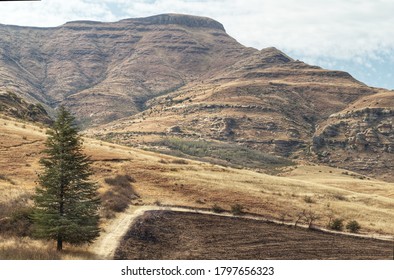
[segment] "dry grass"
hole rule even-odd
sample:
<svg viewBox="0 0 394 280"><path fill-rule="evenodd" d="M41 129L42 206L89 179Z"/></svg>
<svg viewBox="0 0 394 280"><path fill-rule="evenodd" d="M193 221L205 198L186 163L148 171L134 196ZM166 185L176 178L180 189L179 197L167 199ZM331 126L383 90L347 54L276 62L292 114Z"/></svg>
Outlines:
<svg viewBox="0 0 394 280"><path fill-rule="evenodd" d="M61 252L57 252L55 242L47 242L39 240L35 240L27 237L19 238L11 237L5 238L0 235L0 260L58 260L62 259L67 260L88 260L97 259L97 256L89 252L86 246L82 247L76 247L66 244L65 249Z"/></svg>
<svg viewBox="0 0 394 280"><path fill-rule="evenodd" d="M55 247L52 247L42 242L33 240L28 238L9 238L7 239L0 239L0 259L3 260L56 260L61 259L61 255L57 252Z"/></svg>
<svg viewBox="0 0 394 280"><path fill-rule="evenodd" d="M112 188L109 184L105 183L105 178L113 178L118 174L127 174L134 178L133 189L140 197L139 204L153 204L157 201L164 205L176 205L194 207L201 207L202 200L208 209L216 204L225 209L230 209L232 205L238 204L244 207L244 211L278 219L284 218L289 222L295 222L299 213L310 209L322 218L315 222L320 226L326 226L330 217L341 218L346 223L355 219L361 224L361 234L394 234L394 184L375 180L361 180L357 177L344 174L345 170L316 166L305 166L301 164L284 170L280 176L272 176L248 170L235 169L189 160L184 164L177 164L177 158L85 138L86 153L91 155L93 161L94 179L100 186L100 193L104 194ZM1 175L7 179L0 179L0 201L8 202L26 194L33 194L35 185L36 173L40 168L38 162L45 138L45 133L33 125L27 124L25 129L14 125L14 120L6 119L7 126L0 119L0 165ZM304 197L311 197L314 203L307 203ZM11 184L8 179L12 180L16 184ZM22 136L27 136L25 141Z"/></svg>

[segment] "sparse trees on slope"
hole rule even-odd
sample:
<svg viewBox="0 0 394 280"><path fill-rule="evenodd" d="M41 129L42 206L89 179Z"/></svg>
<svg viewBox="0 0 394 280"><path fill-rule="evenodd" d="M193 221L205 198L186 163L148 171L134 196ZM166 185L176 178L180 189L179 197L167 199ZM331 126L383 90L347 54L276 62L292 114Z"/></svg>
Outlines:
<svg viewBox="0 0 394 280"><path fill-rule="evenodd" d="M92 175L89 158L83 154L81 137L78 134L78 130L73 116L62 106L58 112L57 118L51 130L49 130L44 153L47 155L39 161L45 170L38 177L39 185L36 190L36 194L34 198L35 204L35 211L33 215L34 226L34 230L37 237L45 239L57 240L57 250L62 250L64 242L78 245L91 242L99 236L99 219L98 210L100 203L97 193L97 185L89 180L90 175Z"/></svg>

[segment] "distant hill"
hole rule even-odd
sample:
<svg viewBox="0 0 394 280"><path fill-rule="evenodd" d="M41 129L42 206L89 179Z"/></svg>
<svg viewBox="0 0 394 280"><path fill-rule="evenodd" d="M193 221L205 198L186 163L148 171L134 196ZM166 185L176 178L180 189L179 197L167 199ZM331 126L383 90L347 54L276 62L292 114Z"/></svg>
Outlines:
<svg viewBox="0 0 394 280"><path fill-rule="evenodd" d="M167 152L175 151L189 157L210 157L211 151L224 145L246 149L270 155L349 168L369 175L386 176L385 180L393 180L392 163L394 145L392 92L366 86L345 72L327 70L295 60L275 48L259 50L243 46L225 32L223 25L212 19L186 15L166 14L146 18L128 19L113 23L81 21L67 23L56 28L37 28L0 25L0 89L10 90L30 102L40 102L50 112L60 104L66 105L75 113L83 126L92 135L125 144L145 147ZM234 159L224 152L216 153L218 160L231 164ZM197 150L193 145L198 142L205 147L206 153ZM176 147L166 144L175 141L180 144ZM371 115L373 120L365 121Z"/></svg>

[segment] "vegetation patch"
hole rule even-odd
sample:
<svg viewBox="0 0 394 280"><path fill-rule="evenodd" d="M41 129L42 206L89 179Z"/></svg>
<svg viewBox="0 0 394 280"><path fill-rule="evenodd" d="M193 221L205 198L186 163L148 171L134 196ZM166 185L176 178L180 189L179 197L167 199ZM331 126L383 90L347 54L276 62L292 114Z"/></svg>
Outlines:
<svg viewBox="0 0 394 280"><path fill-rule="evenodd" d="M216 164L227 165L234 167L243 167L267 169L295 165L292 161L245 147L234 144L216 142L199 140L190 140L178 138L166 138L154 143L152 145L167 148L154 150L175 156L196 159Z"/></svg>
<svg viewBox="0 0 394 280"><path fill-rule="evenodd" d="M330 229L338 231L342 231L344 226L343 223L343 219L338 218L334 219L334 220L330 222L329 227Z"/></svg>
<svg viewBox="0 0 394 280"><path fill-rule="evenodd" d="M244 214L244 208L243 206L239 204L236 204L231 206L231 211L233 215L240 215Z"/></svg>
<svg viewBox="0 0 394 280"><path fill-rule="evenodd" d="M224 209L218 205L216 204L215 203L212 207L212 211L215 213L221 213L225 212L225 209Z"/></svg>
<svg viewBox="0 0 394 280"><path fill-rule="evenodd" d="M131 183L135 182L135 179L128 175L117 175L114 177L109 177L104 180L110 187L101 197L102 205L104 208L104 216L107 218L111 218L115 212L122 212L131 204L132 200L139 197L134 190Z"/></svg>
<svg viewBox="0 0 394 280"><path fill-rule="evenodd" d="M22 195L14 200L8 202L4 202L0 203L0 234L4 236L20 237L31 236L32 232L32 221L31 216L33 212L33 208L29 204L30 195Z"/></svg>
<svg viewBox="0 0 394 280"><path fill-rule="evenodd" d="M356 221L355 220L348 222L346 226L346 230L347 229L352 233L358 233L361 228L360 224Z"/></svg>

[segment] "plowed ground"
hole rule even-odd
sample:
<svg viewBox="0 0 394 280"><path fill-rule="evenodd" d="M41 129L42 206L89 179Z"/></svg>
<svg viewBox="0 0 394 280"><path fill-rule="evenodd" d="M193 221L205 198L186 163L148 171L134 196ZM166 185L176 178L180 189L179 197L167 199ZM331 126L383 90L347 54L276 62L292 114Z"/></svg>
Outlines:
<svg viewBox="0 0 394 280"><path fill-rule="evenodd" d="M234 217L222 217L204 214L163 211L149 211L137 219L126 235L115 253L115 259L284 259L288 260L303 259L351 259L355 260L362 259L393 259L393 242L333 234L259 221L250 220Z"/></svg>

